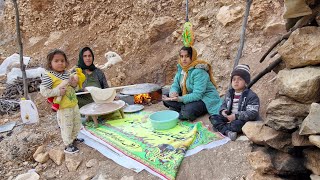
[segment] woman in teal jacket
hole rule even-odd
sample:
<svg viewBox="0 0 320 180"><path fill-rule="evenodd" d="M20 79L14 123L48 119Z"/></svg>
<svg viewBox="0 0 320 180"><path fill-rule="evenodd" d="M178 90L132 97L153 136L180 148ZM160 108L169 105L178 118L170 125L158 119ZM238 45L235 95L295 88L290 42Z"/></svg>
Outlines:
<svg viewBox="0 0 320 180"><path fill-rule="evenodd" d="M175 76L174 81L172 85L169 93L169 97L163 96L164 105L170 109L177 111L180 114L179 119L193 121L198 117L207 113L211 115L219 114L219 110L221 103L219 95L216 88L216 84L213 78L212 72L211 65L204 61L197 60L197 51L192 47L182 47L180 51L180 57L178 65L178 70Z"/></svg>

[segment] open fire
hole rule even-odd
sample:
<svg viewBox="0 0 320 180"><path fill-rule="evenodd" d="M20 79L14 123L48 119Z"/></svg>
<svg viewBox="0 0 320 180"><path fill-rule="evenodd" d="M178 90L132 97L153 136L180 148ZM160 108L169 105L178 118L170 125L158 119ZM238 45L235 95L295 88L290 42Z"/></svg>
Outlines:
<svg viewBox="0 0 320 180"><path fill-rule="evenodd" d="M142 94L134 95L134 103L137 104L149 104L151 101L152 100L150 95L149 93L146 93Z"/></svg>
<svg viewBox="0 0 320 180"><path fill-rule="evenodd" d="M141 104L148 105L157 103L161 101L162 91L161 89L154 91L150 93L146 93L134 95L134 103L137 104Z"/></svg>

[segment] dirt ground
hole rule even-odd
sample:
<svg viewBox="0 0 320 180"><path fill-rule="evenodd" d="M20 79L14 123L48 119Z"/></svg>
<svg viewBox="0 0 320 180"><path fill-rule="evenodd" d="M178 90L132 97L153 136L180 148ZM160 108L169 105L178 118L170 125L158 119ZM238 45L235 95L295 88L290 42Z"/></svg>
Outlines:
<svg viewBox="0 0 320 180"><path fill-rule="evenodd" d="M65 162L62 165L58 166L51 160L43 164L39 164L33 160L32 155L37 147L44 144L48 149L58 147L62 150L64 146L61 140L58 126L55 119L55 113L47 112L40 120L39 124L35 125L24 125L15 127L13 131L0 134L1 157L8 157L0 159L0 179L9 179L18 175L26 172L31 169L36 169L42 179L79 179L89 176L97 178L100 176L106 179L160 179L145 171L136 173L117 164L104 156L94 149L84 144L79 144L80 153L77 155L82 161L76 172L68 172ZM250 143L246 140L240 140L233 142L229 142L226 144L213 149L205 150L184 159L180 167L177 179L242 179L248 174L250 167L246 159L246 154L251 151ZM160 103L145 107L145 110L151 110L153 111L165 109L161 102ZM203 121L205 126L211 128L207 115L197 119ZM97 159L98 163L88 169L85 164L92 159ZM21 123L19 113L11 118ZM3 124L3 118L0 123ZM48 107L45 105L44 110Z"/></svg>

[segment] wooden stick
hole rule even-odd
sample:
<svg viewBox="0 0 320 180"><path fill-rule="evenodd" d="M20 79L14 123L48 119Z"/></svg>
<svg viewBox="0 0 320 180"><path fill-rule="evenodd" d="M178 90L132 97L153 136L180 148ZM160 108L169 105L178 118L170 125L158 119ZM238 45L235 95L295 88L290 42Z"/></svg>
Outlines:
<svg viewBox="0 0 320 180"><path fill-rule="evenodd" d="M20 29L19 16L19 12L18 7L17 0L12 0L14 5L16 18L16 23L17 39L19 47L20 62L20 66L22 74L23 79L24 93L24 97L27 99L29 99L28 93L28 89L27 78L25 68L26 67L23 61L23 47L21 38Z"/></svg>
<svg viewBox="0 0 320 180"><path fill-rule="evenodd" d="M279 58L278 58L273 62L265 69L262 71L249 83L248 88L250 88L259 80L266 74L270 72L278 65L282 62L282 60L280 56Z"/></svg>
<svg viewBox="0 0 320 180"><path fill-rule="evenodd" d="M236 56L234 64L233 69L237 66L242 55L243 48L245 40L245 34L248 18L250 10L251 4L252 4L252 0L247 0L246 8L244 18L242 23L240 39L240 45L238 49L237 56Z"/></svg>

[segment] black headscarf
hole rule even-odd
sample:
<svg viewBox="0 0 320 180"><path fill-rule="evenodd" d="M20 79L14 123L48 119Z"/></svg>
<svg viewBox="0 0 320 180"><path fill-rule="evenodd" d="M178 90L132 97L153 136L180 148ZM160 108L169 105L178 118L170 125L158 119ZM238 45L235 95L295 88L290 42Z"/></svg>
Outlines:
<svg viewBox="0 0 320 180"><path fill-rule="evenodd" d="M94 64L93 65L94 59L94 55L92 50L88 47L83 47L85 48L81 49L80 54L79 52L78 67L79 67L83 70L87 69L91 71L94 71L96 68ZM91 52L92 56L92 64L89 66L86 65L83 60L83 54L86 50L87 51L89 50Z"/></svg>

